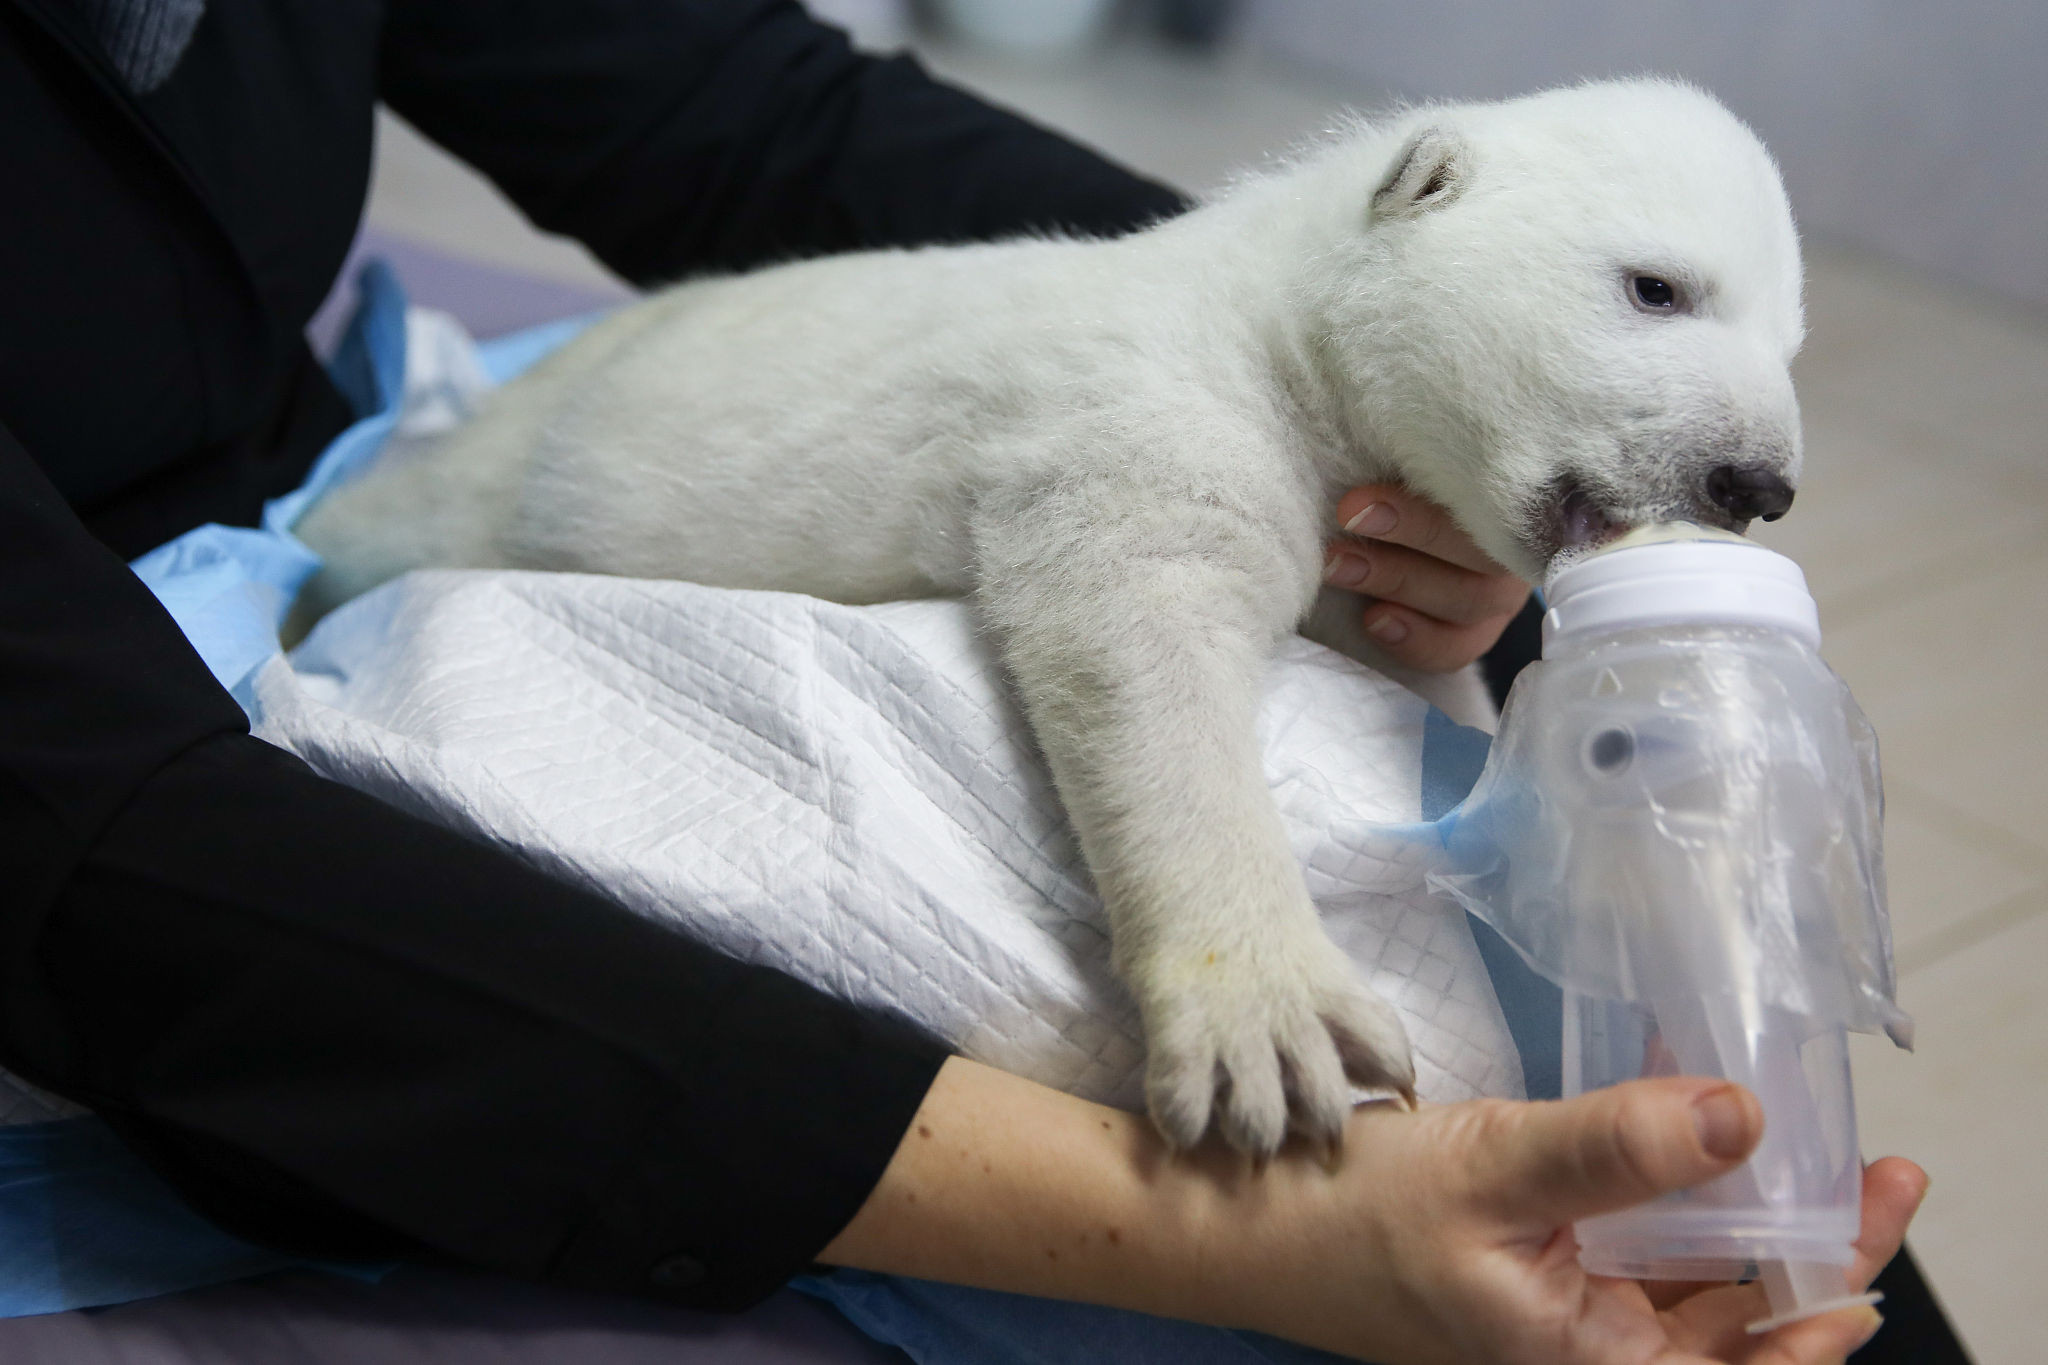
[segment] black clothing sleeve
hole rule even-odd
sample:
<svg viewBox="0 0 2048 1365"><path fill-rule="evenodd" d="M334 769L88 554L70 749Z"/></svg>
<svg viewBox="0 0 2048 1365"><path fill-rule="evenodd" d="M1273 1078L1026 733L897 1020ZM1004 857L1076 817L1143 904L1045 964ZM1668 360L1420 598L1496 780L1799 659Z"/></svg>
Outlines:
<svg viewBox="0 0 2048 1365"><path fill-rule="evenodd" d="M445 1258L534 1278L720 1309L744 1307L802 1268L858 1208L906 1127L946 1052L904 1024L855 1010L778 973L741 964L472 842L320 778L293 757L247 735L243 718L139 580L84 530L4 427L0 431L0 871L10 888L4 917L4 1062L39 1083L93 1106L202 1211L254 1240L313 1256Z"/></svg>
<svg viewBox="0 0 2048 1365"><path fill-rule="evenodd" d="M1031 231L1122 232L1183 210L1186 201L1048 130L931 79L912 58L857 54L838 30L815 22L794 0L604 0L508 5L498 0L394 0L386 21L380 80L382 97L421 130L487 174L540 226L581 239L622 276L643 283L838 250L976 240Z"/></svg>

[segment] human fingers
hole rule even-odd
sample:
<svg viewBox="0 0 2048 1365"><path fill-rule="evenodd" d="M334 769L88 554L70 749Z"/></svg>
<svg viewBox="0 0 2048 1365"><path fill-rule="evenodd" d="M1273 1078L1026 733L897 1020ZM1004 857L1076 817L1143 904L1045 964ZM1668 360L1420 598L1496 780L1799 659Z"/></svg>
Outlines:
<svg viewBox="0 0 2048 1365"><path fill-rule="evenodd" d="M1845 1272L1846 1284L1854 1293L1863 1291L1899 1251L1906 1226L1922 1202L1930 1181L1925 1171L1909 1160L1888 1156L1868 1165L1863 1174L1860 1234L1854 1245L1856 1260ZM1661 1309L1671 1308L1707 1290L1724 1287L1713 1282L1647 1282L1644 1287L1654 1305Z"/></svg>
<svg viewBox="0 0 2048 1365"><path fill-rule="evenodd" d="M1511 616L1519 610L1529 591L1527 584L1503 571L1477 572L1440 558L1390 542L1357 543L1341 540L1331 546L1323 577L1326 584L1405 606L1442 623L1461 626Z"/></svg>
<svg viewBox="0 0 2048 1365"><path fill-rule="evenodd" d="M1855 1261L1843 1271L1845 1291L1859 1293L1866 1289L1899 1252L1906 1228L1924 1199L1929 1182L1926 1173L1912 1161L1889 1156L1867 1166L1863 1174L1859 1234L1854 1244Z"/></svg>
<svg viewBox="0 0 2048 1365"><path fill-rule="evenodd" d="M1377 601L1364 605L1361 625L1384 653L1398 664L1426 673L1448 673L1472 663L1489 652L1515 614L1507 613L1469 625L1451 625L1390 602Z"/></svg>
<svg viewBox="0 0 2048 1365"><path fill-rule="evenodd" d="M1868 1342L1881 1327L1883 1319L1877 1308L1864 1305L1823 1314L1774 1330L1745 1355L1729 1357L1741 1361L1743 1365L1843 1365L1849 1355Z"/></svg>
<svg viewBox="0 0 2048 1365"><path fill-rule="evenodd" d="M1875 1335L1883 1320L1879 1310L1868 1305L1848 1307L1780 1327L1763 1335L1749 1333L1746 1326L1767 1311L1763 1294L1755 1285L1720 1287L1689 1301L1687 1307L1710 1320L1705 1324L1675 1324L1669 1335L1673 1348L1686 1352L1680 1359L1720 1362L1724 1365L1839 1365Z"/></svg>
<svg viewBox="0 0 2048 1365"><path fill-rule="evenodd" d="M1493 646L1528 596L1528 586L1495 564L1435 505L1395 485L1370 485L1351 490L1339 501L1338 514L1349 534L1333 539L1325 567L1325 583L1371 596L1361 611L1360 626L1395 662L1426 672L1452 671L1473 662Z"/></svg>
<svg viewBox="0 0 2048 1365"><path fill-rule="evenodd" d="M1670 1346L1697 1358L1733 1365L1836 1365L1871 1338L1882 1320L1881 1313L1867 1304L1842 1308L1759 1334L1750 1332L1749 1325L1770 1314L1769 1304L1760 1284L1723 1284L1696 1294L1675 1310L1661 1313Z"/></svg>
<svg viewBox="0 0 2048 1365"><path fill-rule="evenodd" d="M1899 1157L1885 1157L1867 1166L1863 1174L1861 1229L1855 1245L1856 1260L1849 1272L1849 1283L1859 1291L1868 1285L1899 1251L1906 1227L1922 1203L1929 1185L1927 1173L1913 1162Z"/></svg>
<svg viewBox="0 0 2048 1365"><path fill-rule="evenodd" d="M1707 1078L1679 1077L1629 1082L1563 1101L1500 1106L1483 1112L1494 1115L1467 1158L1468 1196L1478 1213L1535 1235L1595 1214L1618 1210L1719 1176L1748 1157L1763 1133L1763 1114L1755 1097L1742 1087Z"/></svg>
<svg viewBox="0 0 2048 1365"><path fill-rule="evenodd" d="M1732 1360L1805 1360L1813 1350L1826 1360L1837 1336L1817 1329L1793 1333L1791 1339L1799 1352L1789 1357L1770 1355L1764 1348L1778 1349L1782 1334L1804 1325L1795 1323L1762 1339L1747 1333L1747 1325L1768 1313L1768 1306L1759 1284L1737 1287L1722 1285L1691 1295L1668 1314L1675 1339L1704 1354ZM1844 1293L1861 1293L1899 1250L1906 1227L1928 1188L1925 1173L1912 1163L1899 1158L1887 1158L1870 1165L1864 1173L1859 1234L1855 1262L1843 1272ZM1855 1309L1824 1316L1839 1323Z"/></svg>
<svg viewBox="0 0 2048 1365"><path fill-rule="evenodd" d="M1500 574L1506 571L1481 550L1439 506L1396 484L1373 484L1350 489L1339 501L1336 520L1350 536L1400 545L1478 573Z"/></svg>

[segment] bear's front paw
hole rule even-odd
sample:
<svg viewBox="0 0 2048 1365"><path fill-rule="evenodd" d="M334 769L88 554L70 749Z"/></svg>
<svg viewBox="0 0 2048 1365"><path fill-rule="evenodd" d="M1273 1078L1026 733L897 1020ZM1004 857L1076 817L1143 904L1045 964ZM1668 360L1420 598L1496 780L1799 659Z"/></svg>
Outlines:
<svg viewBox="0 0 2048 1365"><path fill-rule="evenodd" d="M1295 953L1234 954L1225 949L1162 953L1130 976L1139 997L1148 1039L1147 1102L1155 1124L1176 1147L1196 1144L1213 1122L1231 1147L1270 1156L1292 1130L1333 1146L1340 1141L1354 1085L1396 1091L1413 1104L1414 1068L1406 1033L1394 1010L1358 978L1351 962L1318 931Z"/></svg>

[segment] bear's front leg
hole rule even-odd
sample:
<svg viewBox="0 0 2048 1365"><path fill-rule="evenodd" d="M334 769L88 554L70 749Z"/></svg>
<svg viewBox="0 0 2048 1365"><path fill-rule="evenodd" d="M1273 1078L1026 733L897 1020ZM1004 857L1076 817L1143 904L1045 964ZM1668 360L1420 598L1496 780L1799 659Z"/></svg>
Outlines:
<svg viewBox="0 0 2048 1365"><path fill-rule="evenodd" d="M1010 553L984 554L977 598L1000 638L1004 656L1107 908L1116 968L1140 1005L1148 1043L1146 1091L1153 1120L1177 1146L1194 1145L1213 1122L1234 1147L1261 1154L1276 1150L1291 1127L1333 1144L1341 1136L1353 1082L1412 1094L1414 1068L1401 1022L1324 933L1265 782L1253 727L1260 688L1275 642L1289 626L1291 572L1270 548L1235 557L1205 535L1201 553L1159 553L1159 536L1135 530L1151 553L1132 553L1129 524L1066 536L996 533Z"/></svg>

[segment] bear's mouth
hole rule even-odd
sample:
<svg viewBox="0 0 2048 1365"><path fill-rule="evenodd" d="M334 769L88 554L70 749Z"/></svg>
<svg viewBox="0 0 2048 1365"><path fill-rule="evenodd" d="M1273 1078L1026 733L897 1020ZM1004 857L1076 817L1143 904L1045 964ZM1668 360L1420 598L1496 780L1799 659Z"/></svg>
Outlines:
<svg viewBox="0 0 2048 1365"><path fill-rule="evenodd" d="M1575 480L1567 480L1560 483L1544 504L1535 529L1540 551L1546 563L1564 555L1574 555L1599 547L1631 530L1629 523L1607 509L1583 486Z"/></svg>

